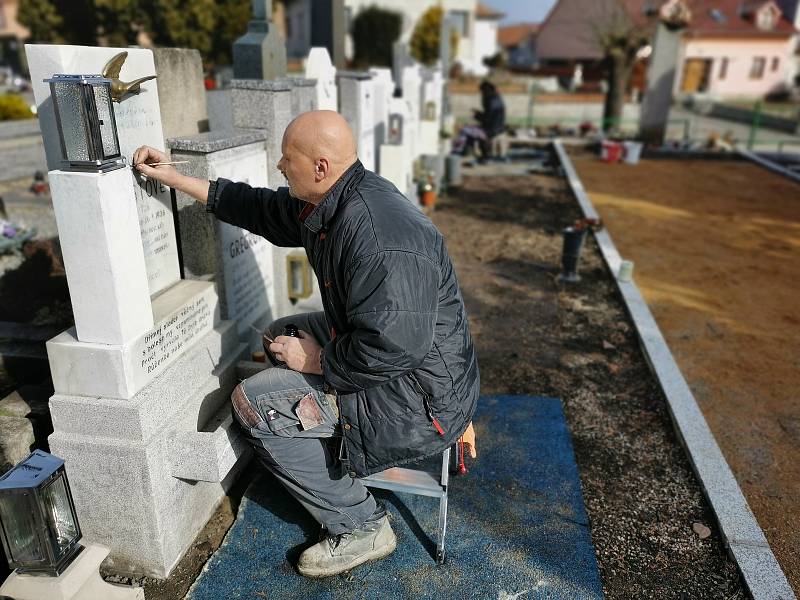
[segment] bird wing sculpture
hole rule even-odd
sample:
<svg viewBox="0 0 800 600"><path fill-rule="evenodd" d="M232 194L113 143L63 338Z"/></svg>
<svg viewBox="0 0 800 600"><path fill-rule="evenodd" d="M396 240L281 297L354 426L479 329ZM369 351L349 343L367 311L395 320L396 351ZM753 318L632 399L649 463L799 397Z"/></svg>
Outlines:
<svg viewBox="0 0 800 600"><path fill-rule="evenodd" d="M138 95L142 83L156 78L156 75L142 77L129 82L122 82L119 77L122 67L128 55L128 51L123 51L115 56L107 62L102 71L102 75L111 80L111 90L112 100L119 103L125 95L132 93Z"/></svg>

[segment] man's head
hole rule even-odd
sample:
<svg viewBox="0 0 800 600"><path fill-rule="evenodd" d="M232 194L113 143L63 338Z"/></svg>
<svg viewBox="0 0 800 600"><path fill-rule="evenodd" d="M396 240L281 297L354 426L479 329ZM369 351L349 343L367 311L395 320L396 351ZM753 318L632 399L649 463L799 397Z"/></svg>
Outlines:
<svg viewBox="0 0 800 600"><path fill-rule="evenodd" d="M293 120L286 129L282 142L282 155L277 167L286 177L292 196L305 201L317 204L340 177L357 159L356 144L349 126L341 115L333 111L310 111L302 114Z"/></svg>

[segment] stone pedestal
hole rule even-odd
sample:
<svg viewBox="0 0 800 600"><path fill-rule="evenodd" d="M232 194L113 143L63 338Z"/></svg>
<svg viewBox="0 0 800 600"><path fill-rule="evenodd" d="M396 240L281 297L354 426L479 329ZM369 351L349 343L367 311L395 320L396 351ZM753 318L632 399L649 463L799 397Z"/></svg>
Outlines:
<svg viewBox="0 0 800 600"><path fill-rule="evenodd" d="M305 112L317 110L317 89L316 91L317 80L303 77L288 77L287 80L291 86L291 109L292 119Z"/></svg>
<svg viewBox="0 0 800 600"><path fill-rule="evenodd" d="M144 589L110 584L102 579L99 572L100 565L109 552L108 548L95 544L88 544L62 574L57 577L44 577L14 572L0 587L0 594L4 597L23 600L145 600Z"/></svg>
<svg viewBox="0 0 800 600"><path fill-rule="evenodd" d="M682 29L670 29L663 22L659 22L653 46L653 52L650 58L647 79L648 83L642 104L640 120L640 137L646 142L660 145L664 141L672 98L675 78L679 57L682 34Z"/></svg>
<svg viewBox="0 0 800 600"><path fill-rule="evenodd" d="M325 48L312 48L309 53L306 64L305 73L306 78L314 79L316 82L315 88L317 101L317 109L337 111L338 105L338 99L336 85L336 67L333 66L329 55Z"/></svg>
<svg viewBox="0 0 800 600"><path fill-rule="evenodd" d="M285 42L274 24L270 22L271 18L271 0L253 0L253 20L249 22L247 34L236 40L233 46L234 78L241 79L265 80L286 76L286 53Z"/></svg>
<svg viewBox="0 0 800 600"><path fill-rule="evenodd" d="M134 191L129 169L119 169L104 174L52 171L49 176L55 213L78 337L84 342L121 345L127 340L143 334L153 326L145 261L139 227L129 227L138 220Z"/></svg>
<svg viewBox="0 0 800 600"><path fill-rule="evenodd" d="M277 166L282 154L281 145L284 132L292 118L292 105L291 84L286 80L272 81L238 80L231 81L233 122L235 128L254 129L262 130L266 137L267 169L267 182L270 187L275 188L284 185L285 181Z"/></svg>
<svg viewBox="0 0 800 600"><path fill-rule="evenodd" d="M337 83L339 95L339 111L349 124L357 141L359 158L366 169L375 171L374 112L374 92L371 74L367 72L339 71L337 75Z"/></svg>

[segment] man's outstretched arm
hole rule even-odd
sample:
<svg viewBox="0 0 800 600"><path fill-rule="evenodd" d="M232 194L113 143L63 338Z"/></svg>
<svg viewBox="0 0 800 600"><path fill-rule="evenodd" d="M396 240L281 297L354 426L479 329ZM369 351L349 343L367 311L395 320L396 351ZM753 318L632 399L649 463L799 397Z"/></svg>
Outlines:
<svg viewBox="0 0 800 600"><path fill-rule="evenodd" d="M208 180L196 178L182 174L170 165L151 166L155 163L169 162L170 158L163 152L147 146L142 146L135 151L133 158L133 167L146 176L161 182L170 187L187 194L202 204L206 204L210 184Z"/></svg>

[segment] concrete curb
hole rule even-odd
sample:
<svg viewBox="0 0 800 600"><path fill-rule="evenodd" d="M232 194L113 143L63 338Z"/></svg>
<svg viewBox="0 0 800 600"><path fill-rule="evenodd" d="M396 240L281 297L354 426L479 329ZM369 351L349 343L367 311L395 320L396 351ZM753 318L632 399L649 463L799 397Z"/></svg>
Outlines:
<svg viewBox="0 0 800 600"><path fill-rule="evenodd" d="M737 152L744 158L753 162L764 168L793 180L794 181L800 183L800 174L791 171L774 162L756 154L756 153L744 150L738 150Z"/></svg>
<svg viewBox="0 0 800 600"><path fill-rule="evenodd" d="M643 297L634 282L616 281L637 331L644 354L666 397L669 410L679 438L687 451L689 459L715 515L724 541L744 580L745 584L755 600L790 600L796 597L774 555L712 433L661 332ZM554 146L571 189L587 219L599 217L560 140L554 140ZM594 234L608 268L616 276L622 259L606 228Z"/></svg>

